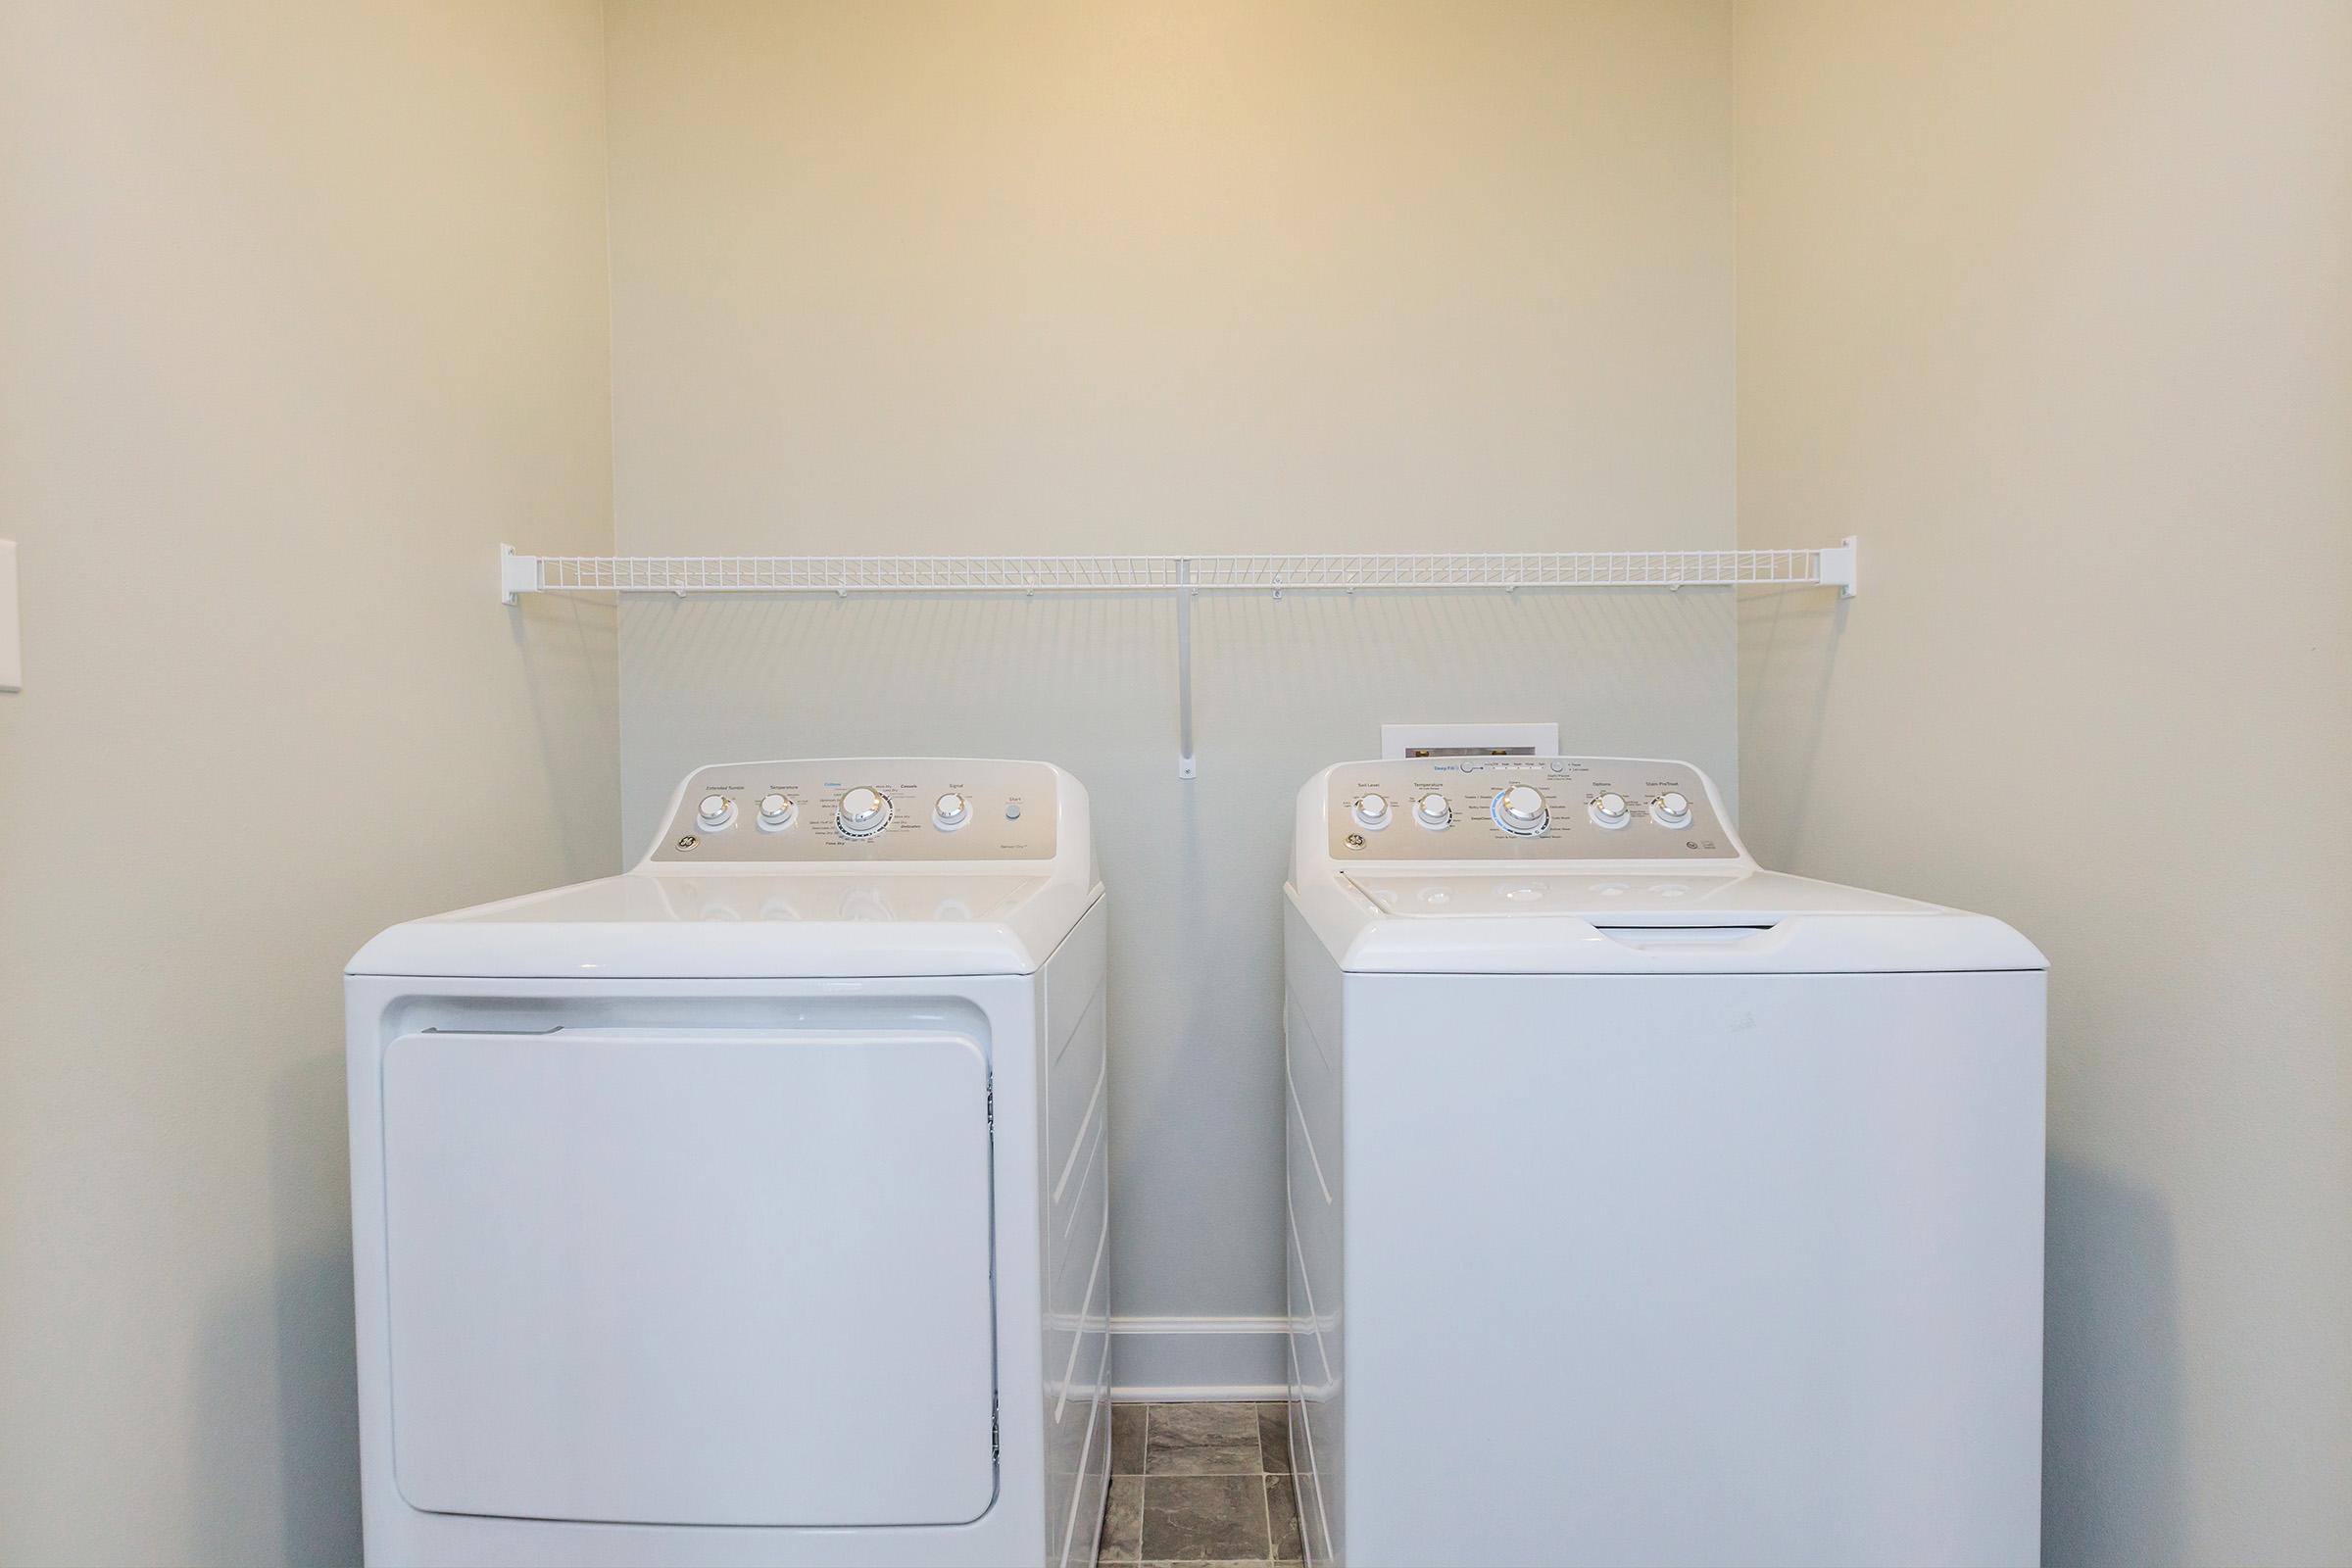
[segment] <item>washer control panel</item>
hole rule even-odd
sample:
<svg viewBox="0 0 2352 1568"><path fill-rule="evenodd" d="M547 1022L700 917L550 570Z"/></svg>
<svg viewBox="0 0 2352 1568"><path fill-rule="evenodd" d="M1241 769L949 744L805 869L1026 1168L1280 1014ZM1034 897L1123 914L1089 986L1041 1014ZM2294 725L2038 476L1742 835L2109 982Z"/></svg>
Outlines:
<svg viewBox="0 0 2352 1568"><path fill-rule="evenodd" d="M835 863L1053 859L1056 849L1057 804L1054 770L1041 762L867 759L725 764L701 769L688 779L650 858L657 862Z"/></svg>
<svg viewBox="0 0 2352 1568"><path fill-rule="evenodd" d="M1566 758L1461 758L1365 761L1332 768L1324 812L1334 861L1445 860L1708 860L1740 858L1741 847L1718 814L1705 777L1687 763L1655 760Z"/></svg>

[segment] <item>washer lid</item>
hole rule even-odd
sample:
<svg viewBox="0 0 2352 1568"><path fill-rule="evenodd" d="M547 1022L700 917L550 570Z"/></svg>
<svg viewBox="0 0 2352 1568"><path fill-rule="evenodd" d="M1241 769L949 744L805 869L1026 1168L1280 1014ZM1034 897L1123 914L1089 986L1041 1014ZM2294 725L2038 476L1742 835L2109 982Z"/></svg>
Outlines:
<svg viewBox="0 0 2352 1568"><path fill-rule="evenodd" d="M704 876L643 870L404 923L371 940L346 966L349 973L489 978L809 978L1035 973L1102 893L1048 875L845 870L777 874L714 871Z"/></svg>
<svg viewBox="0 0 2352 1568"><path fill-rule="evenodd" d="M1424 873L1347 871L1307 880L1292 894L1303 916L1349 973L1558 973L1865 972L2041 969L2047 962L2031 944L1999 920L1884 894L1763 870L1707 871L1655 867L1592 873L1450 868Z"/></svg>

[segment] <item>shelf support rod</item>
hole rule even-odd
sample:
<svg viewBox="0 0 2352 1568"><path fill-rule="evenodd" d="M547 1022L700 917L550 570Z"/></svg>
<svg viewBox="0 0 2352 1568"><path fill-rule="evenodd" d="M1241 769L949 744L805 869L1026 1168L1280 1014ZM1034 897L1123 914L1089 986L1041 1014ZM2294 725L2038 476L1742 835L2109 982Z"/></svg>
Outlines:
<svg viewBox="0 0 2352 1568"><path fill-rule="evenodd" d="M1192 663L1192 561L1188 558L1176 558L1176 578L1177 665L1180 750L1178 775L1180 779L1191 780L1197 776L1194 737Z"/></svg>

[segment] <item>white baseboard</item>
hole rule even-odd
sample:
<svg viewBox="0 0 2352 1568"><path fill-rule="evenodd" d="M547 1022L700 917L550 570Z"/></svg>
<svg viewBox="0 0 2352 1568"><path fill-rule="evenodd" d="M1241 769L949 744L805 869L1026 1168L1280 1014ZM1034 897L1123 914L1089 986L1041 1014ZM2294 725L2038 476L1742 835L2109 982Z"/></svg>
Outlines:
<svg viewBox="0 0 2352 1568"><path fill-rule="evenodd" d="M1181 1401L1272 1401L1287 1397L1287 1320L1282 1317L1112 1317L1112 1397L1121 1400Z"/></svg>

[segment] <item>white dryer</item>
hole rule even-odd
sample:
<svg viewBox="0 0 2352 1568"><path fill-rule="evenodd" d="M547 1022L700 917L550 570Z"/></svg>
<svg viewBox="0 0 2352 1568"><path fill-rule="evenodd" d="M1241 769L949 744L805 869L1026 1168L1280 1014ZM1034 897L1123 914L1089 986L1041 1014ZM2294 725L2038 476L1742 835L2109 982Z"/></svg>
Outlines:
<svg viewBox="0 0 2352 1568"><path fill-rule="evenodd" d="M359 952L346 978L365 1548L370 1564L965 1566L1091 1563L1106 1482L1107 1221L1104 917L1083 787L1047 763L946 760L758 761L700 769L679 788L652 851L627 874L393 927Z"/></svg>
<svg viewBox="0 0 2352 1568"><path fill-rule="evenodd" d="M2046 961L1998 920L1759 869L1734 835L1710 781L1686 762L1520 758L1373 761L1329 768L1299 793L1286 921L1292 1413L1310 1559L1376 1565L2033 1564L2039 1554Z"/></svg>

